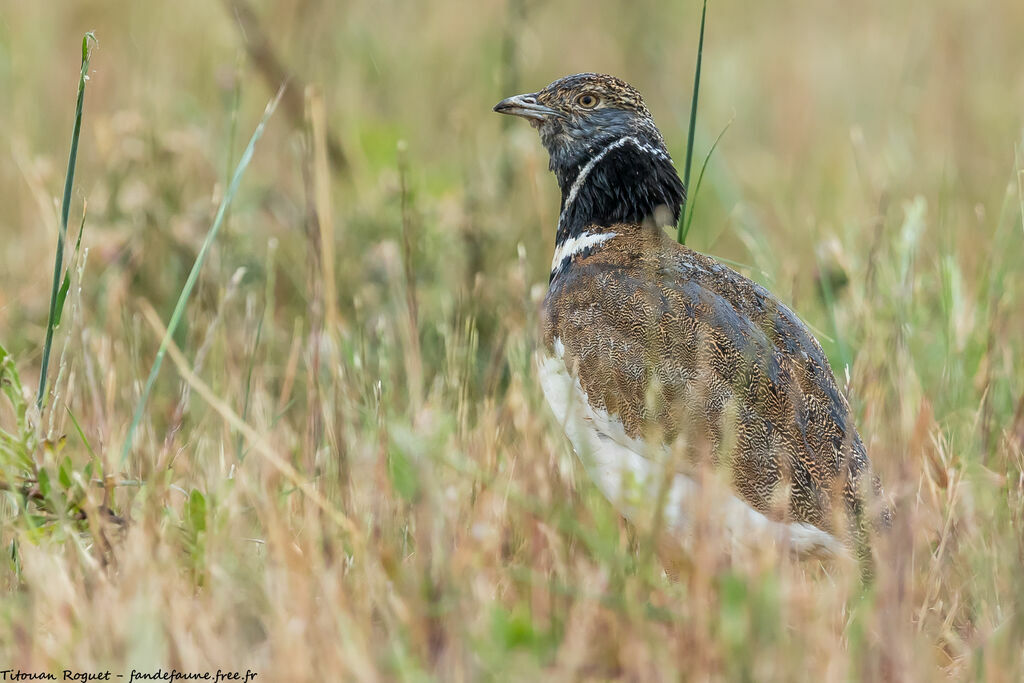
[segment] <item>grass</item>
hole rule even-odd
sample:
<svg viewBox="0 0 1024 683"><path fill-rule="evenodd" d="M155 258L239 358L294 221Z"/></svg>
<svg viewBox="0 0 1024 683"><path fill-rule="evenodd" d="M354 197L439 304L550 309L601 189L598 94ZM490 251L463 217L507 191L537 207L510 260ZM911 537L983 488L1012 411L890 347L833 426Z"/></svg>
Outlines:
<svg viewBox="0 0 1024 683"><path fill-rule="evenodd" d="M47 374L54 330L59 324L70 283L70 271L65 271L62 278L64 245L66 237L74 178L82 121L82 110L90 60L90 40L96 41L93 33L87 33L82 39L82 51L80 75L69 158L64 188L51 294L45 341L43 348L37 401L37 407L42 410L47 382Z"/></svg>
<svg viewBox="0 0 1024 683"><path fill-rule="evenodd" d="M179 295L166 330L163 336L142 392L137 402L134 414L124 441L121 459L123 463L128 456L133 445L135 432L144 415L146 403L159 374L163 358L174 333L182 319L206 256L222 225L231 202L238 190L247 167L252 158L256 144L284 91L283 85L277 95L268 105L263 116L253 133L240 159L208 232L198 252L192 267Z"/></svg>
<svg viewBox="0 0 1024 683"><path fill-rule="evenodd" d="M699 93L700 78L702 67L703 49L706 20L707 0L702 3L700 26L697 47L697 56L694 72L693 85L684 169L683 182L688 191L692 188L690 183ZM680 244L684 244L692 218L692 207L700 186L700 182L693 188L692 197L688 197L688 201L684 201L683 210L677 228L677 240ZM717 139L708 154L708 160L718 143ZM707 158L704 164L706 168ZM704 169L702 167L701 178Z"/></svg>
<svg viewBox="0 0 1024 683"><path fill-rule="evenodd" d="M895 529L879 543L877 581L865 592L853 567L798 563L770 552L731 555L704 512L694 550L669 578L649 528L627 526L592 485L548 414L533 373L538 303L545 290L559 197L535 132L489 112L510 81L520 93L577 70L609 71L639 86L673 151L685 145L688 121L699 6L639 5L626 15L614 3L484 3L471 15L455 2L414 8L364 3L243 3L142 4L126 10L88 1L58 23L40 3L7 3L0 17L0 91L12 94L0 117L13 162L0 168L0 493L0 667L37 672L253 669L266 680L887 679L1019 680L1024 673L1024 484L1024 318L1021 120L1024 7L1007 0L976 9L948 0L857 6L714 6L693 149L715 155L697 174L701 202L690 204L688 245L736 264L769 287L814 327L848 393L871 456L897 506ZM95 28L103 48L93 54L68 221L90 215L80 251L63 270L70 276L43 410L21 380L39 373L52 295L48 268L60 223L57 206L83 28ZM275 89L268 68L310 85L269 121L245 168L233 132L256 128ZM170 361L154 379L131 438L133 417L160 348Z"/></svg>

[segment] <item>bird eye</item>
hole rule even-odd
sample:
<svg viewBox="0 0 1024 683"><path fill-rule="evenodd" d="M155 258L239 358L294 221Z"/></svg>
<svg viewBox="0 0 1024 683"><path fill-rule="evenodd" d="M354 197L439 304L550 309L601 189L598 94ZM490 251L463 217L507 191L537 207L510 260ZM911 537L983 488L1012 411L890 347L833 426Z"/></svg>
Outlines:
<svg viewBox="0 0 1024 683"><path fill-rule="evenodd" d="M582 107L587 108L591 108L595 107L598 103L598 97L588 93L581 95L577 98L577 103Z"/></svg>

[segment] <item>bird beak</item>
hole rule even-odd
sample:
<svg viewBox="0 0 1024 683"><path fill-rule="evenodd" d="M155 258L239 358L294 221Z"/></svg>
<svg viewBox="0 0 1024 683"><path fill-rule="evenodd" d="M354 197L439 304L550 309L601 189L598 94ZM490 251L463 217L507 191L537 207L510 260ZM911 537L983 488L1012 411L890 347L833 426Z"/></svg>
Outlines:
<svg viewBox="0 0 1024 683"><path fill-rule="evenodd" d="M494 106L493 110L499 113L518 116L539 122L553 116L561 116L556 110L538 103L536 99L536 93L518 95L504 99Z"/></svg>

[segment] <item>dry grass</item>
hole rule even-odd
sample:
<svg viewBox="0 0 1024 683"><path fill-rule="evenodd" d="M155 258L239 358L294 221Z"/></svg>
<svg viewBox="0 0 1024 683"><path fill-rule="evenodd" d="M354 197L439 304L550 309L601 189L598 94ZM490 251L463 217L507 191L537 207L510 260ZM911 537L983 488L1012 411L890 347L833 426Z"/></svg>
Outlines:
<svg viewBox="0 0 1024 683"><path fill-rule="evenodd" d="M771 554L736 559L716 543L713 519L674 579L666 576L649 533L624 524L584 475L542 402L531 367L538 300L544 290L558 198L534 132L490 113L492 103L570 72L593 70L620 74L643 90L677 159L684 145L699 5L583 3L484 2L471 12L461 3L262 1L253 6L278 65L315 88L287 96L262 141L202 273L127 460L120 447L165 325L247 138L268 100L266 53L246 50L236 3L74 3L55 16L51 4L0 0L0 159L0 339L12 357L2 377L33 387L38 374L61 184L83 31L97 32L70 224L77 226L86 199L85 261L76 274L54 350L56 385L42 416L28 403L19 433L19 394L0 402L0 428L27 443L27 465L5 450L0 465L0 670L256 669L261 681L368 679L918 679L1020 680L1024 674L1024 277L1022 243L1024 5L1016 0L710 4L696 159L735 116L708 170L688 242L743 265L812 323L848 389L870 452L897 506L897 526L879 545L878 582L862 592L854 568L802 565Z"/></svg>

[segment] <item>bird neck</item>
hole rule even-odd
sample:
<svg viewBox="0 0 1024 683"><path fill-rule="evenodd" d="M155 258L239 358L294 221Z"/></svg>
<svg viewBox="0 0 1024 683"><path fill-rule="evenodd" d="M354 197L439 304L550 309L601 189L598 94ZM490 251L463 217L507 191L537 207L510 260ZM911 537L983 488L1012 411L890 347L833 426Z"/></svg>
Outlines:
<svg viewBox="0 0 1024 683"><path fill-rule="evenodd" d="M556 238L556 246L619 223L640 223L653 220L659 226L677 222L685 196L685 189L663 144L651 142L640 136L625 136L612 141L588 157L554 168L562 193L560 218Z"/></svg>

